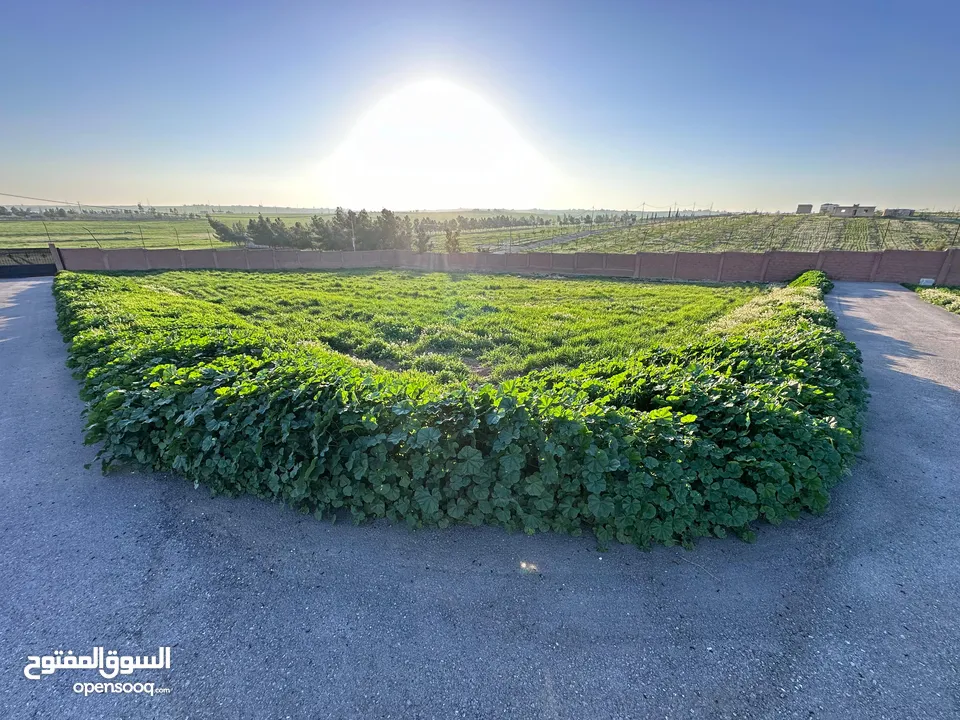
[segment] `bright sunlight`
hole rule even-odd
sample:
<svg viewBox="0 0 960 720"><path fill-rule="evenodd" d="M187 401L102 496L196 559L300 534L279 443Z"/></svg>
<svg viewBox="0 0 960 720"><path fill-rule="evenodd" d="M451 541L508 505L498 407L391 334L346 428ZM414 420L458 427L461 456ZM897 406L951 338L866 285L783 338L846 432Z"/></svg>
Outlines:
<svg viewBox="0 0 960 720"><path fill-rule="evenodd" d="M559 177L542 155L522 138L497 109L480 96L445 80L429 80L410 85L382 99L360 118L345 140L319 168L325 197L348 207L386 207L408 210L421 208L502 207L526 208L545 207L556 189Z"/></svg>

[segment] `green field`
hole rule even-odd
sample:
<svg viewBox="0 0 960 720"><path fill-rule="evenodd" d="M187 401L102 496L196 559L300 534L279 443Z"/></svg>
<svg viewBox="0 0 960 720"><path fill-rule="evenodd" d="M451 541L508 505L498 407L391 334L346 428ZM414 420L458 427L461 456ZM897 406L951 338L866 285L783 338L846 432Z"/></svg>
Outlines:
<svg viewBox="0 0 960 720"><path fill-rule="evenodd" d="M112 248L131 247L192 249L228 246L217 240L206 219L194 220L147 219L139 220L28 220L20 219L0 220L0 248L22 248L45 247L51 241L62 247L97 247ZM570 232L572 228L560 228L554 226L489 229L463 232L461 242L464 251L475 251L482 248L497 251L516 251L525 244L551 239L559 233ZM230 224L240 221L245 223L256 215L229 214L216 216L218 220ZM281 215L281 219L289 226L297 222L308 223L311 216ZM448 220L453 213L423 213L437 221ZM440 251L443 233L433 235L433 250Z"/></svg>
<svg viewBox="0 0 960 720"><path fill-rule="evenodd" d="M626 357L654 344L677 344L693 339L703 326L762 292L761 286L663 284L613 280L535 279L506 276L378 271L320 272L299 274L204 272L167 272L137 277L136 283L204 301L221 312L250 321L291 343L319 343L355 358L372 361L390 369L410 369L433 373L444 379L507 378L552 366L572 367L606 357Z"/></svg>
<svg viewBox="0 0 960 720"><path fill-rule="evenodd" d="M836 218L819 215L784 214L780 215L738 215L723 217L680 219L654 223L642 223L629 228L617 229L543 249L558 252L594 251L614 253L692 251L706 252L787 250L795 251L844 250L868 251L888 249L941 250L958 245L959 223L876 218Z"/></svg>
<svg viewBox="0 0 960 720"><path fill-rule="evenodd" d="M60 273L54 282L58 319L88 408L86 441L99 444L104 471L134 464L171 472L219 492L266 497L320 517L347 513L355 522L382 517L414 527L489 524L530 533L592 531L601 546L611 541L692 545L696 538L733 533L750 540L757 519L777 523L827 509L830 489L844 474L860 445L861 415L866 398L858 351L837 330L823 300L824 278L809 274L800 287L773 288L379 272L252 273L195 271L129 275Z"/></svg>
<svg viewBox="0 0 960 720"><path fill-rule="evenodd" d="M960 245L960 222L871 218L844 219L817 215L748 215L741 215L642 221L632 226L540 226L468 231L461 235L463 251L522 252L609 252L614 253L690 251L843 250L919 249L936 250ZM225 247L213 234L206 220L46 220L44 224L36 220L0 220L0 248L45 247L49 239L64 247L180 247L184 248ZM217 215L223 223L246 222L252 215ZM281 217L287 225L310 220L308 216L286 215ZM433 236L433 251L442 251L442 232ZM440 221L455 213L422 213ZM590 232L588 236L563 241L563 237Z"/></svg>

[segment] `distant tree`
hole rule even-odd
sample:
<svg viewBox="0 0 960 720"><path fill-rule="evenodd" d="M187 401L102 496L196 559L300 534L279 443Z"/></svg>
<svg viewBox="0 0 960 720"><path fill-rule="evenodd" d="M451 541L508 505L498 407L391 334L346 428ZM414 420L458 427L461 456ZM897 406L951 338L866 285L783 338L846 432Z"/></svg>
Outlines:
<svg viewBox="0 0 960 720"><path fill-rule="evenodd" d="M446 253L458 253L461 251L460 240L460 236L461 232L452 225L445 228L445 241L444 248Z"/></svg>
<svg viewBox="0 0 960 720"><path fill-rule="evenodd" d="M246 235L242 224L237 222L232 228L208 215L208 221L219 241L226 242L240 246L245 245L249 242L250 238Z"/></svg>
<svg viewBox="0 0 960 720"><path fill-rule="evenodd" d="M414 222L414 229L416 237L414 244L414 250L418 253L424 253L429 251L431 243L431 236L428 230L427 223L422 223L419 219Z"/></svg>

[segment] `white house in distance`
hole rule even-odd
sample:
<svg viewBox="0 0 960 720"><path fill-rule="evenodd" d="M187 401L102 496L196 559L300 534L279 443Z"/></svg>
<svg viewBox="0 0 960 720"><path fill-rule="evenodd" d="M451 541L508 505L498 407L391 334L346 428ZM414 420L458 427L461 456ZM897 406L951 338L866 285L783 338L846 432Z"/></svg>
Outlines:
<svg viewBox="0 0 960 720"><path fill-rule="evenodd" d="M835 217L873 217L876 213L876 206L861 205L857 204L846 206L830 203L825 203L820 206L820 213L829 215Z"/></svg>

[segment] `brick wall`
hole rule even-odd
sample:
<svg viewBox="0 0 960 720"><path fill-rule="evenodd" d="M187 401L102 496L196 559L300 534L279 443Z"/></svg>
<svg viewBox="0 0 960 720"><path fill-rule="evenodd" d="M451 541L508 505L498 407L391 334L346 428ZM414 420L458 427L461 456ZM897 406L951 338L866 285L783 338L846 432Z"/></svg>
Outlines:
<svg viewBox="0 0 960 720"><path fill-rule="evenodd" d="M833 280L899 282L917 282L922 278L934 278L938 284L960 285L960 250L859 252L841 251L805 252L649 253L621 254L587 253L566 254L538 253L495 254L491 253L421 254L403 250L367 251L247 250L243 249L147 250L133 248L104 250L89 248L66 249L51 247L52 255L62 262L63 269L81 271L175 269L229 269L272 270L362 268L397 268L440 271L477 271L518 273L587 275L699 281L751 282L784 282L809 269L823 269Z"/></svg>

